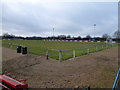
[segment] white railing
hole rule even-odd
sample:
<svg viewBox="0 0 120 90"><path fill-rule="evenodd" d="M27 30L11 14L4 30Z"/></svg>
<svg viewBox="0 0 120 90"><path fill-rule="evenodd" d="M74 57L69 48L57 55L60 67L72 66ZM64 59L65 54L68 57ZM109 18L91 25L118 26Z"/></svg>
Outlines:
<svg viewBox="0 0 120 90"><path fill-rule="evenodd" d="M96 50L93 52L96 52L100 50L106 49L110 47L113 47L115 45L113 44L103 44L105 45L100 45L88 47L80 48L68 49L64 50L50 49L46 49L46 55L48 60L49 58L48 59L49 55L49 51L56 51L60 53L58 55L59 59L58 57L59 61L62 61L62 55L63 57L62 53L66 51L72 51L72 57L75 58L77 53L76 54L76 50L79 50L80 53L82 49L83 51L83 49L86 50L86 54L87 54L91 53L90 49L94 48Z"/></svg>

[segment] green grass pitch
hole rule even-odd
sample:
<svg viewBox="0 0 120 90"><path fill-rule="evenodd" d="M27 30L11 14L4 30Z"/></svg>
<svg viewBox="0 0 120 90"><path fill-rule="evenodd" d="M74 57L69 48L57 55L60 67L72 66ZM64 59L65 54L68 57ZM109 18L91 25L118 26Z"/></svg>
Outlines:
<svg viewBox="0 0 120 90"><path fill-rule="evenodd" d="M96 50L96 46L98 46L98 50L102 50L105 49L105 45L106 47L105 43L101 42L77 42L71 41L73 42L69 41L51 41L35 40L3 40L2 43L3 47L12 48L10 49L16 49L16 46L13 45L18 45L27 46L29 49L30 50L29 53L39 55L45 56L46 54L46 49L52 49L63 50L70 49L81 48L85 48L81 50L76 50L76 56L78 56L86 54L87 49L84 47L91 47L90 50L90 52L95 52ZM63 52L62 53L62 58L63 60L68 59L73 57L73 51L65 51ZM49 51L49 57L52 58L57 59L58 61L59 57L59 52L55 51ZM9 43L10 43L14 46L10 47ZM104 45L104 48L102 48L102 45ZM111 47L110 44L109 47Z"/></svg>

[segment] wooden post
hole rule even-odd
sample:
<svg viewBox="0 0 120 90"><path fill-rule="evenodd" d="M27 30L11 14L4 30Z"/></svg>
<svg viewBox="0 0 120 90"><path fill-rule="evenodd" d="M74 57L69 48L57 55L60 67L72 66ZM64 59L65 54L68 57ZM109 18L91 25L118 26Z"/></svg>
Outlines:
<svg viewBox="0 0 120 90"><path fill-rule="evenodd" d="M73 57L74 59L76 55L75 50L76 49L73 49Z"/></svg>
<svg viewBox="0 0 120 90"><path fill-rule="evenodd" d="M48 49L46 49L46 58L48 61Z"/></svg>
<svg viewBox="0 0 120 90"><path fill-rule="evenodd" d="M89 50L90 51L88 47L87 49L87 54L89 54Z"/></svg>
<svg viewBox="0 0 120 90"><path fill-rule="evenodd" d="M59 57L60 63L62 60L62 52L63 51L59 50Z"/></svg>

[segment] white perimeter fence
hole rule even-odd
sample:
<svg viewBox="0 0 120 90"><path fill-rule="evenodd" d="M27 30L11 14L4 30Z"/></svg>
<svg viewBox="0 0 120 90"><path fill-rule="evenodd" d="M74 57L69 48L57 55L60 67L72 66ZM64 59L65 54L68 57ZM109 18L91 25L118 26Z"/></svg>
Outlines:
<svg viewBox="0 0 120 90"><path fill-rule="evenodd" d="M92 46L80 48L68 49L64 50L50 49L46 49L46 58L49 59L49 57L53 56L55 55L50 55L50 53L49 55L50 51L58 52L58 53L59 54L55 56L58 56L58 60L61 61L64 59L73 58L74 58L81 55L88 54L92 52L96 52L102 50L110 48L119 45L116 43L110 43L112 44L108 44L98 45ZM30 53L30 47L21 45L19 44L5 43L4 44L5 46L9 48L15 49L19 46L27 47L27 52ZM66 52L69 51L71 52L71 56L67 56L67 58L64 58L65 54L64 52ZM84 53L82 52L84 49ZM58 54L56 53L54 53L54 54ZM82 54L79 54L80 53Z"/></svg>
<svg viewBox="0 0 120 90"><path fill-rule="evenodd" d="M81 48L68 49L64 50L50 49L46 49L46 57L48 60L50 56L49 55L49 51L57 51L58 53L58 55L59 59L58 57L59 61L62 61L63 54L62 53L66 51L72 51L72 58L74 58L78 55L76 54L80 52L83 50L85 51L84 54L88 54L92 52L95 52L106 49L116 46L118 45L113 43L112 44L108 44L100 45L92 46ZM81 55L83 55L82 53ZM78 56L80 56L79 54ZM78 52L78 50L79 50L79 51Z"/></svg>

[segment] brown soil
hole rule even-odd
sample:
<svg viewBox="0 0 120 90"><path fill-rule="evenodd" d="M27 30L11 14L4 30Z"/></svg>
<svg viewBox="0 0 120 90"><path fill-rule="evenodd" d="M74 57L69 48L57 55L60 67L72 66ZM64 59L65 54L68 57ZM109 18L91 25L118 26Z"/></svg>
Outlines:
<svg viewBox="0 0 120 90"><path fill-rule="evenodd" d="M28 54L27 55L17 54L15 50L12 50L5 48L2 49L3 57L3 64L2 62L3 68L2 67L3 73L4 73L13 77L17 79L28 79L27 82L29 85L29 87L36 88L72 88L76 86L85 87L89 86L93 88L111 88L113 84L117 71L118 65L118 48L116 47L102 51L78 57L74 59L70 59L65 61L60 62L56 60L50 59L51 60L46 60L46 58L47 57Z"/></svg>

